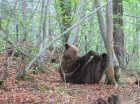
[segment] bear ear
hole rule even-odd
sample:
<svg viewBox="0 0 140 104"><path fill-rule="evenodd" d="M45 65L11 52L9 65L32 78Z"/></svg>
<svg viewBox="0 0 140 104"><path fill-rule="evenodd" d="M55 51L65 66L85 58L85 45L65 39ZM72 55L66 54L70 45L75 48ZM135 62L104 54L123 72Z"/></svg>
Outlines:
<svg viewBox="0 0 140 104"><path fill-rule="evenodd" d="M77 47L78 47L78 44L73 44Z"/></svg>
<svg viewBox="0 0 140 104"><path fill-rule="evenodd" d="M68 43L65 43L65 49L68 49L70 46Z"/></svg>
<svg viewBox="0 0 140 104"><path fill-rule="evenodd" d="M106 59L107 57L107 53L103 53L102 56L102 57Z"/></svg>

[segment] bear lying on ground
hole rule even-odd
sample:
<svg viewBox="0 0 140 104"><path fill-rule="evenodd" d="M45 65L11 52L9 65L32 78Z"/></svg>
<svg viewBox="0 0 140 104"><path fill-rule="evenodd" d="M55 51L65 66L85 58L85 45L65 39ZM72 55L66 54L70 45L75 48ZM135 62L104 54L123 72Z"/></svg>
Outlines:
<svg viewBox="0 0 140 104"><path fill-rule="evenodd" d="M78 47L74 45L71 45L67 43L65 45L65 49L63 53L62 58L60 62L59 68L59 72L62 80L63 81L71 83L83 84L87 83L88 84L98 83L101 79L104 71L106 67L106 61L107 55L108 54L104 53L102 55L96 52L90 51L85 55L81 57L80 56Z"/></svg>

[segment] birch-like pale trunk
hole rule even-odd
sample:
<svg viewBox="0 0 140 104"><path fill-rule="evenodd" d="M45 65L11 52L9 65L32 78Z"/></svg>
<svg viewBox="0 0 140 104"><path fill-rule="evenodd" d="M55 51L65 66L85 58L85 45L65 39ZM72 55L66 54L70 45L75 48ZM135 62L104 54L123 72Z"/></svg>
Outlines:
<svg viewBox="0 0 140 104"><path fill-rule="evenodd" d="M134 68L137 69L139 68L139 40L140 28L140 24L136 24L136 33L134 35L134 39L133 52L134 56L133 61L134 59L134 64L132 65L135 65Z"/></svg>
<svg viewBox="0 0 140 104"><path fill-rule="evenodd" d="M101 9L100 8L97 12L98 17L98 21L101 34L105 45L106 50L107 49L107 45L106 34L106 26L105 19L103 14L103 10ZM117 67L115 70L115 75L117 78L115 79L119 79L121 75L121 69L118 67L119 65L118 61L114 52L114 49L113 51L114 65L114 66L118 66ZM95 4L96 8L97 8L101 6L100 0L95 0Z"/></svg>
<svg viewBox="0 0 140 104"><path fill-rule="evenodd" d="M31 32L34 36L35 33L34 30L35 26L34 21L35 23L34 18L32 18L31 23L32 24L31 27ZM31 1L31 13L30 17L31 15L30 19L31 18L33 13L34 13L34 4L33 3L35 2Z"/></svg>
<svg viewBox="0 0 140 104"><path fill-rule="evenodd" d="M44 36L43 41L44 41L43 44L43 48L45 44L46 43L48 42L49 30L49 10L50 0L46 0L45 12L43 24L43 38Z"/></svg>
<svg viewBox="0 0 140 104"><path fill-rule="evenodd" d="M3 8L2 7L2 1L0 0L0 11L1 9L0 14L0 23L1 24L2 12ZM0 24L0 36L2 35L2 29L1 31L2 26Z"/></svg>
<svg viewBox="0 0 140 104"><path fill-rule="evenodd" d="M42 2L41 10L41 14L39 24L39 29L37 34L38 42L37 41L38 45L41 44L41 40L42 38L41 39L42 35L43 21L45 8L45 0L41 0Z"/></svg>
<svg viewBox="0 0 140 104"><path fill-rule="evenodd" d="M83 6L84 0L79 0L76 10L76 19L72 22L75 23L76 21L80 21L82 14ZM78 26L74 28L71 32L71 34L68 40L68 43L73 44L77 42L77 38L79 30L79 25L76 25Z"/></svg>
<svg viewBox="0 0 140 104"><path fill-rule="evenodd" d="M105 18L104 17L102 8L97 11L98 19L99 26L101 34L103 38L104 44L105 42L105 48L106 46L106 27ZM95 4L96 8L100 7L101 5L100 0L95 0Z"/></svg>
<svg viewBox="0 0 140 104"><path fill-rule="evenodd" d="M96 20L94 15L91 15L91 18L89 20L90 26L89 39L89 43L92 43L94 34L93 31L94 33L94 28L96 28L94 21ZM92 6L91 7L93 11L95 8L94 1L92 1ZM89 44L89 47L92 47L93 44Z"/></svg>
<svg viewBox="0 0 140 104"><path fill-rule="evenodd" d="M26 0L22 0L22 12L23 26L23 31L22 29L23 33L22 31L23 35L23 39L25 42L27 38L27 34L26 21Z"/></svg>
<svg viewBox="0 0 140 104"><path fill-rule="evenodd" d="M113 54L114 46L113 42L114 44L113 39L113 17L112 13L113 15L112 10L112 2L110 2L106 7L106 22L107 28L106 33L107 51L108 55L107 68L107 74L106 83L109 84L113 84L114 85L116 83L114 73L114 63ZM110 0L106 0L107 2Z"/></svg>
<svg viewBox="0 0 140 104"><path fill-rule="evenodd" d="M42 51L45 46L45 42L46 44L48 42L49 30L49 8L50 0L45 1L47 0L43 0L43 4L44 2L45 4L46 5L42 4L42 6L45 6L43 7L41 8L46 10L44 11L45 10L41 10L45 12L42 13L44 13L43 22L42 26L43 24L43 28L41 36L41 42L40 46L39 51ZM39 58L39 62L40 64L44 62L45 50Z"/></svg>

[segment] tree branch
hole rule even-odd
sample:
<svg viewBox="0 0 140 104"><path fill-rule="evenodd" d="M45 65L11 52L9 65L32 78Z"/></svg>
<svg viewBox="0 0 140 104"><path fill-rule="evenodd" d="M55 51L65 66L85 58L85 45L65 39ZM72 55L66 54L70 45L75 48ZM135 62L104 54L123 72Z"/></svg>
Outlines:
<svg viewBox="0 0 140 104"><path fill-rule="evenodd" d="M140 18L140 16L135 15L123 14L125 16L136 18Z"/></svg>

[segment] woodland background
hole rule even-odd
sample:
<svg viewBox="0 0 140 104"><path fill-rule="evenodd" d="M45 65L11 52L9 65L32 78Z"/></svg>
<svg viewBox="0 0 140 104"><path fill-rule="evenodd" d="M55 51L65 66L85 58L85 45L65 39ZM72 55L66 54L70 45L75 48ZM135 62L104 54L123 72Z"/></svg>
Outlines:
<svg viewBox="0 0 140 104"><path fill-rule="evenodd" d="M79 99L86 98L85 103L92 103L97 100L97 98L101 96L105 99L108 95L108 89L113 88L109 93L117 92L117 94L121 95L123 91L127 93L129 89L135 91L132 96L127 98L126 102L124 99L124 104L128 104L128 99L131 101L130 104L139 103L139 93L133 83L135 80L139 78L140 64L140 47L139 43L140 39L140 0L111 0L89 0L1 0L0 3L0 70L0 79L2 83L2 88L0 94L2 103L33 103L44 103L49 102L58 103L62 102L71 103L81 103ZM86 54L89 50L93 50L99 52L99 53L108 52L109 48L105 44L107 40L112 38L115 40L111 44L117 60L119 64L117 64L122 72L121 78L122 85L117 91L112 86L108 86L103 84L99 85L72 85L66 84L64 85L54 81L61 81L57 72L58 63L62 54L63 47L66 42L73 44L77 44L80 50L81 55ZM29 99L24 98L21 94L17 93L17 91L22 93L29 97ZM10 99L8 100L5 99L5 96ZM106 32L108 28L110 29L109 32ZM96 91L93 94L93 90L98 90ZM113 15L109 11L112 10ZM23 75L24 72L28 72L26 74ZM104 91L106 88L106 93L100 90ZM112 3L112 8L109 4ZM31 88L34 93L31 93ZM85 88L89 90L84 91ZM83 92L87 93L85 96ZM108 17L112 15L112 18ZM83 89L79 89L80 86ZM136 98L136 92L138 93ZM111 34L111 29L113 29ZM37 95L38 90L39 94Z"/></svg>

